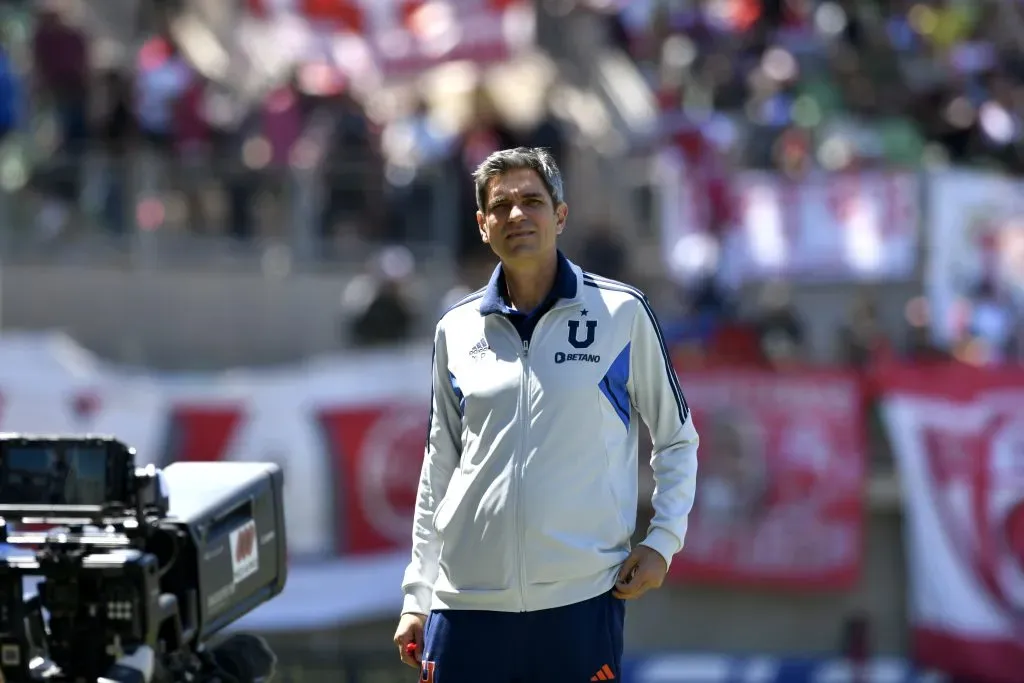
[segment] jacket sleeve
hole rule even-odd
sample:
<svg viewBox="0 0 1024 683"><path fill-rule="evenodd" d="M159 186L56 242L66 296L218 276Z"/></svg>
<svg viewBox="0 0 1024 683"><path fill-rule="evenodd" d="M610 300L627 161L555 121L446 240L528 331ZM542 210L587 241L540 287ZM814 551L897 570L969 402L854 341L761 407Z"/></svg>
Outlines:
<svg viewBox="0 0 1024 683"><path fill-rule="evenodd" d="M404 594L402 613L429 614L434 584L438 573L440 542L433 525L433 514L445 494L452 476L460 460L461 448L461 416L460 401L448 369L446 344L442 323L438 323L435 335L432 368L432 391L426 447L419 480L412 532L412 557L404 575L402 586Z"/></svg>
<svg viewBox="0 0 1024 683"><path fill-rule="evenodd" d="M697 468L698 435L693 425L688 405L682 392L658 323L648 302L641 297L637 306L632 328L630 386L631 400L650 430L653 444L651 460L655 483L652 499L654 514L646 537L641 543L659 552L669 565L673 555L682 548L694 499Z"/></svg>

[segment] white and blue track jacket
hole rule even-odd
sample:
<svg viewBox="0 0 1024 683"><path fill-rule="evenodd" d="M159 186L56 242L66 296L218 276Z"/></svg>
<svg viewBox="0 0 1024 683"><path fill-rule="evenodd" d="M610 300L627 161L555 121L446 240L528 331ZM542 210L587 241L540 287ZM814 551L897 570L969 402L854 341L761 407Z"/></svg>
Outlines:
<svg viewBox="0 0 1024 683"><path fill-rule="evenodd" d="M502 303L500 266L488 286L453 306L438 323L434 342L433 393L428 441L420 479L413 529L412 559L405 573L403 612L427 613L432 609L532 611L576 603L610 590L629 551L638 505L638 436L641 416L650 429L653 442L654 516L644 542L668 560L682 547L695 491L698 438L654 314L642 293L631 286L586 273L560 255L554 302L525 341Z"/></svg>

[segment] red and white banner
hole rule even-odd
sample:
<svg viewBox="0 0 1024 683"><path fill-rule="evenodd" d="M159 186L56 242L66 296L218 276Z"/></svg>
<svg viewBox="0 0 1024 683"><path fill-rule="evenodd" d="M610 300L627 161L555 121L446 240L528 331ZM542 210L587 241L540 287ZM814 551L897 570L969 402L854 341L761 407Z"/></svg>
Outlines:
<svg viewBox="0 0 1024 683"><path fill-rule="evenodd" d="M855 376L841 373L807 372L720 371L685 374L685 385L701 440L697 493L684 551L673 560L671 576L679 580L711 582L800 590L848 588L858 580L863 555L866 471L861 391Z"/></svg>
<svg viewBox="0 0 1024 683"><path fill-rule="evenodd" d="M314 360L283 368L177 376L133 374L101 362L60 334L0 334L0 432L91 433L113 434L138 449L137 464L165 464L177 460L277 462L285 471L285 513L289 552L293 561L284 594L239 621L237 628L278 630L326 627L362 618L398 613L401 577L408 558L413 502L426 438L431 350L423 347Z"/></svg>
<svg viewBox="0 0 1024 683"><path fill-rule="evenodd" d="M309 558L372 553L407 548L411 537L411 515L426 434L429 398L430 348L352 355L348 358L319 360L286 368L190 376L132 375L95 361L72 343L56 343L48 334L0 338L0 431L113 434L137 448L139 464L167 464L176 460L277 462L285 471L285 504L289 549L293 557Z"/></svg>
<svg viewBox="0 0 1024 683"><path fill-rule="evenodd" d="M905 505L910 603L915 656L920 664L969 680L990 683L1018 683L1024 671L1024 369L990 371L963 366L923 370L887 370L882 381L884 418L898 463Z"/></svg>
<svg viewBox="0 0 1024 683"><path fill-rule="evenodd" d="M286 471L286 483L298 478L286 501L290 549L309 554L361 555L406 548L411 537L411 521L426 435L427 398L419 401L401 396L364 404L329 396L307 404L301 395L292 395L301 402L288 408L285 400L269 413L255 410L249 401L211 402L206 399L177 398L168 406L167 443L161 450L162 461L250 459L278 462ZM284 442L284 437L298 439L291 445ZM303 524L290 524L300 514ZM423 393L409 389L410 396Z"/></svg>
<svg viewBox="0 0 1024 683"><path fill-rule="evenodd" d="M347 354L280 368L178 376L129 373L95 359L68 340L47 334L0 336L0 431L112 433L138 448L140 464L165 464L175 460L275 461L285 469L285 511L292 575L285 593L252 615L245 627L309 628L399 609L401 572L408 560L412 512L426 435L431 354L429 347ZM703 440L698 501L685 551L673 563L675 577L798 587L847 585L856 578L861 557L863 465L859 396L855 382L844 375L813 373L782 376L753 372L688 373L685 382ZM359 585L359 591L335 590L338 585Z"/></svg>
<svg viewBox="0 0 1024 683"><path fill-rule="evenodd" d="M383 78L414 75L443 62L467 60L480 64L491 64L504 61L534 42L534 13L530 0L247 0L246 7L250 15L270 26L281 26L284 19L290 19L287 31L293 34L298 30L305 32L307 47L319 44L325 55L331 55L342 69L350 69L352 65L347 63L354 58L361 62L366 57Z"/></svg>
<svg viewBox="0 0 1024 683"><path fill-rule="evenodd" d="M730 213L726 225L713 226L708 218L706 183L701 179L702 168L690 168L679 153L669 149L659 159L662 234L672 271L685 276L688 268L713 267L735 284L778 277L807 281L882 281L910 279L915 273L919 243L920 179L913 173L872 171L813 175L795 182L777 173L743 170L728 177ZM714 262L694 264L695 255L707 253Z"/></svg>

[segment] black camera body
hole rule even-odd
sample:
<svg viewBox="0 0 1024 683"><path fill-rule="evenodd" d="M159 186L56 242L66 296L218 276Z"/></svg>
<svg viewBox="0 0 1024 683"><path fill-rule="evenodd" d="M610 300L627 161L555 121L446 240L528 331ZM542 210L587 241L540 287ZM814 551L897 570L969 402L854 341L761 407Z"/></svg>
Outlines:
<svg viewBox="0 0 1024 683"><path fill-rule="evenodd" d="M135 450L111 437L0 435L0 539L8 544L8 555L0 560L0 668L6 681L54 680L58 681L215 680L216 666L207 651L213 637L225 627L281 592L288 576L283 504L283 476L277 465L252 463L176 463L162 470L135 467ZM154 653L146 666L130 663L139 652ZM34 596L26 579L39 581Z"/></svg>

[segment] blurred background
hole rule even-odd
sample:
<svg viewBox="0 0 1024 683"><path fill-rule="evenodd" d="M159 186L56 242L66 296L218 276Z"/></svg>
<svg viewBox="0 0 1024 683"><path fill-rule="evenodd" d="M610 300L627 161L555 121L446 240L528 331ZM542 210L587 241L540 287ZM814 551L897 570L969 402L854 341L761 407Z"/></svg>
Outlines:
<svg viewBox="0 0 1024 683"><path fill-rule="evenodd" d="M662 590L629 607L625 681L718 683L891 682L1021 683L1024 673L1024 182L1024 2L1004 0L3 0L0 14L0 431L111 431L137 446L146 462L229 459L279 462L286 471L291 576L284 594L237 624L268 635L281 659L278 680L382 683L413 680L391 647L427 414L431 330L445 306L483 284L495 261L476 233L470 172L490 151L519 144L550 147L564 169L571 220L561 247L583 267L645 289L662 321L701 436L701 479L687 543ZM651 511L640 505L638 538Z"/></svg>

